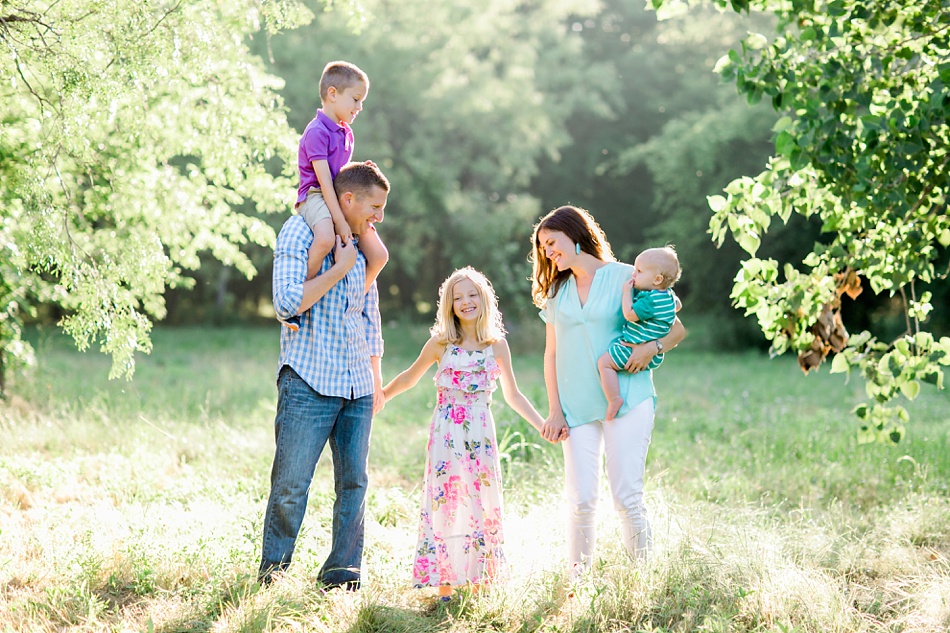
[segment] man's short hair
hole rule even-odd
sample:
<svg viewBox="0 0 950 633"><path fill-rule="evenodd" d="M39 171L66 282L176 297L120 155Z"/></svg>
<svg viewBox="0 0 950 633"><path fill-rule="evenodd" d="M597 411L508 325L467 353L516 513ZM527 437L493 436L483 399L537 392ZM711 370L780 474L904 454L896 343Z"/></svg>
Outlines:
<svg viewBox="0 0 950 633"><path fill-rule="evenodd" d="M368 90L369 86L369 79L365 72L354 64L343 61L332 61L326 65L321 76L319 87L321 100L327 99L328 91L331 86L336 88L338 92L342 92L361 82Z"/></svg>
<svg viewBox="0 0 950 633"><path fill-rule="evenodd" d="M390 182L375 164L368 162L350 162L342 168L334 180L334 188L338 196L342 196L345 192L349 191L359 196L366 194L374 187L378 187L389 193L390 189Z"/></svg>

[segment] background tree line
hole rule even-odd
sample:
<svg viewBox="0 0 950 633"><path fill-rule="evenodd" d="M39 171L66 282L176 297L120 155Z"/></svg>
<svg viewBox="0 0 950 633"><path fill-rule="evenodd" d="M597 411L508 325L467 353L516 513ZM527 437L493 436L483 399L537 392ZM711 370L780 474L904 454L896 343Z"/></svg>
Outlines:
<svg viewBox="0 0 950 633"><path fill-rule="evenodd" d="M341 57L355 62L367 71L372 83L366 107L355 124L358 158L378 161L394 183L382 232L393 257L380 279L384 311L392 318L428 321L438 284L453 267L470 264L484 270L496 285L508 319L530 318L527 255L532 224L547 210L569 202L592 210L605 229L619 259L631 260L640 249L655 242L676 244L686 273L678 290L693 312L716 324L718 342L728 347L758 344L762 337L730 306L729 291L741 251L731 243L718 250L709 240L707 195L719 192L730 179L761 169L771 152L770 130L777 116L766 107L751 108L712 72L717 59L749 29L744 18L708 9L661 23L638 3L626 1L510 3L496 0L476 7L408 1L396 7L388 3L366 3L369 21L354 35L350 16L341 11L320 12L309 25L271 37L256 36L252 47L286 83L282 91L290 126L300 132L319 106L315 84L325 61ZM198 271L198 287L169 294L169 319L175 322L251 318L268 308L270 250L261 247L253 256L261 274L248 281L210 260ZM777 231L781 250L807 249L817 233L815 226ZM276 228L285 217L279 213L265 218Z"/></svg>
<svg viewBox="0 0 950 633"><path fill-rule="evenodd" d="M662 22L638 3L622 0L520 3L488 2L478 7L449 3L437 7L411 0L396 6L383 2L364 3L369 18L354 35L351 15L343 11L318 12L310 25L268 38L256 37L253 48L286 83L282 91L291 127L300 132L319 105L315 86L324 61L338 57L354 61L369 73L372 85L366 108L356 123L357 158L377 160L393 181L394 191L381 229L393 256L381 279L383 307L389 317L428 321L437 285L452 267L471 264L485 271L496 285L507 316L513 320L530 317L527 256L531 226L541 214L563 203L577 204L595 212L620 259L630 260L647 244L675 243L686 273L678 289L693 315L701 316L707 344L731 350L767 344L754 323L731 305L730 292L743 252L732 240L717 248L708 235L710 212L706 200L735 178L762 170L772 152L772 127L779 116L766 103L752 107L713 71L716 62L754 26L769 28L773 20L762 14L747 17L703 7ZM210 260L199 272L197 289L170 294L169 317L173 322L247 320L269 309L269 251L265 248L253 253L261 274L249 281ZM775 226L762 252L781 261L803 257L820 237L820 222L794 218L787 226ZM855 328L883 327L895 333L904 326L898 307L868 293L849 311L849 324ZM280 213L266 220L276 227L284 218Z"/></svg>
<svg viewBox="0 0 950 633"><path fill-rule="evenodd" d="M130 374L136 351L148 351L151 322L212 323L268 319L272 236L289 212L294 189L294 142L319 105L317 82L325 61L342 57L366 69L373 83L365 109L356 123L357 157L381 164L394 186L382 229L393 258L379 279L386 318L428 322L438 284L453 267L472 264L493 279L509 322L534 318L528 295L529 231L541 214L569 202L591 209L606 231L619 259L630 260L645 245L675 243L685 272L678 290L687 308L694 339L726 350L766 344L757 324L732 307L733 282L745 254L737 240L711 242L708 198L737 178L762 171L775 151L782 104L754 103L762 95L723 81L714 69L728 50L747 51L750 31L801 32L808 17L828 14L822 2L795 1L800 25L763 0L750 15L748 3L732 3L740 14L710 5L654 2L668 20L630 0L487 0L481 3L360 2L241 1L227 7L205 0L190 3L63 0L52 5L0 0L0 40L8 53L0 64L3 78L0 164L0 361L29 357L19 335L20 322L60 322L82 347L97 345L115 359L113 375ZM769 227L756 256L794 263L831 238L818 215L794 214ZM898 295L865 292L843 314L848 329L873 328L885 338L905 330L904 304ZM946 38L946 0L925 3L938 37ZM947 304L945 276L917 285L917 293L932 292L932 305ZM928 324L935 333L947 332L947 315L935 311ZM891 2L875 8L871 16L888 16L909 2ZM852 0L832 0L835 16L852 9ZM946 268L947 251L938 244L934 262ZM767 88L780 81L763 75Z"/></svg>

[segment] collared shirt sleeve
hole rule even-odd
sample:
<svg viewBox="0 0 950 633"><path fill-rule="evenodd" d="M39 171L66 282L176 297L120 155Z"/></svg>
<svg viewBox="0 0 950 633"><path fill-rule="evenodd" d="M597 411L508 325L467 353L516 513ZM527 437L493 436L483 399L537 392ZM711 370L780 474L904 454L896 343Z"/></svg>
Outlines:
<svg viewBox="0 0 950 633"><path fill-rule="evenodd" d="M549 297L545 303L544 307L539 312L540 318L547 324L554 324L556 316L556 296L552 297Z"/></svg>
<svg viewBox="0 0 950 633"><path fill-rule="evenodd" d="M324 160L328 160L330 144L330 132L320 122L307 128L301 139L300 144L301 153L303 153L308 161Z"/></svg>
<svg viewBox="0 0 950 633"><path fill-rule="evenodd" d="M370 356L375 356L382 357L384 350L384 344L382 336L381 323L381 317L379 307L379 299L377 283L374 282L365 294L363 318L365 324L366 338Z"/></svg>
<svg viewBox="0 0 950 633"><path fill-rule="evenodd" d="M275 245L272 284L272 298L275 311L280 318L286 319L296 315L303 297L303 285L306 280L309 243L312 241L312 233L300 216L295 216L291 220L297 219L300 221L287 221L282 228Z"/></svg>

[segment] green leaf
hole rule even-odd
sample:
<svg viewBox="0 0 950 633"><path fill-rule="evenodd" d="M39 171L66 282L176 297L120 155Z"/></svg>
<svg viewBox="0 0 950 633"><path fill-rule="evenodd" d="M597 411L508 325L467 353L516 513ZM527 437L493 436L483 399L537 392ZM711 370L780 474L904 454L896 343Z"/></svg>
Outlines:
<svg viewBox="0 0 950 633"><path fill-rule="evenodd" d="M751 255L755 255L760 245L760 238L752 230L744 229L737 235L737 240L741 248Z"/></svg>
<svg viewBox="0 0 950 633"><path fill-rule="evenodd" d="M777 154L790 158L797 148L795 140L787 131L783 130L777 135L775 143Z"/></svg>
<svg viewBox="0 0 950 633"><path fill-rule="evenodd" d="M722 211L725 207L727 202L725 197L718 195L707 196L707 202L709 207L714 213L718 213Z"/></svg>
<svg viewBox="0 0 950 633"><path fill-rule="evenodd" d="M773 132L782 132L788 129L792 125L793 119L788 116L784 116L779 118L773 126L772 129Z"/></svg>
<svg viewBox="0 0 950 633"><path fill-rule="evenodd" d="M831 365L830 373L850 373L850 363L848 358L843 354L839 353L834 355Z"/></svg>
<svg viewBox="0 0 950 633"><path fill-rule="evenodd" d="M920 392L920 384L916 381L904 381L900 383L900 389L904 396L909 400L914 400Z"/></svg>

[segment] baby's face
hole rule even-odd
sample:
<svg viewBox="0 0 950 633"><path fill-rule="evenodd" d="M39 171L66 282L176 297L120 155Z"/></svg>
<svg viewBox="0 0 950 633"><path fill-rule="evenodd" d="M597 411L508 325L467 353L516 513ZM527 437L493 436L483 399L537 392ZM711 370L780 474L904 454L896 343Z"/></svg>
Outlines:
<svg viewBox="0 0 950 633"><path fill-rule="evenodd" d="M655 259L641 254L636 258L631 276L635 288L639 290L652 290L658 288L657 279L661 277L659 273Z"/></svg>

